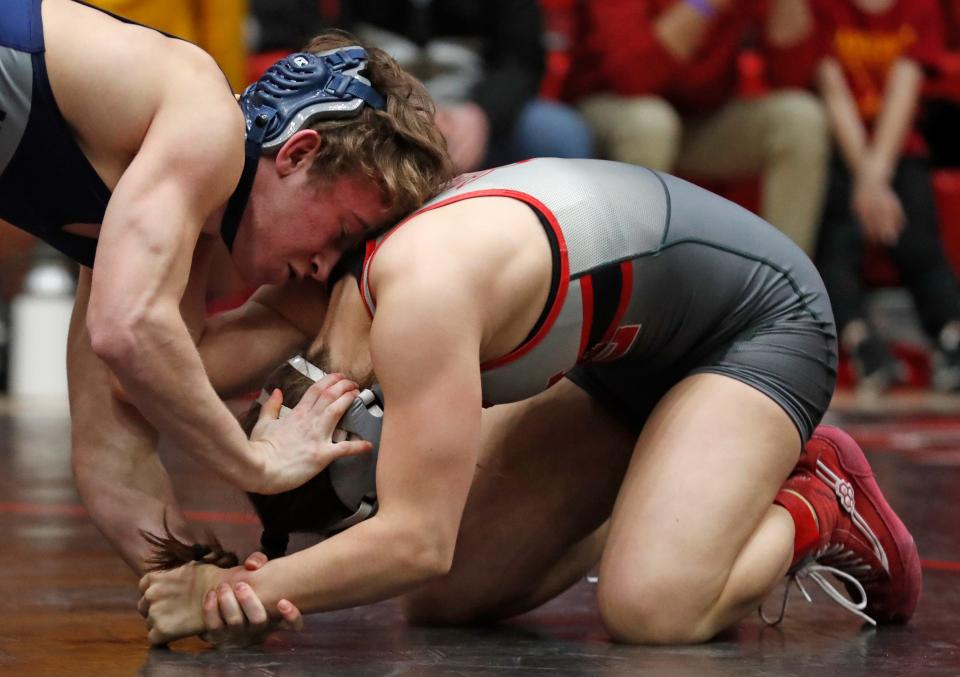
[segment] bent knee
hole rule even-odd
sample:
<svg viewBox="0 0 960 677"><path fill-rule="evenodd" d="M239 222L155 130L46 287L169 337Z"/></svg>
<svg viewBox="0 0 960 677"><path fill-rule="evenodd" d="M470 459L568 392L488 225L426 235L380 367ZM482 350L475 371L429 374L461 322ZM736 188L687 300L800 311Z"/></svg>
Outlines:
<svg viewBox="0 0 960 677"><path fill-rule="evenodd" d="M601 100L598 96L596 103L586 102L581 109L597 130L603 142L605 152L612 159L657 169L669 171L675 162L682 134L682 121L675 109L668 103L658 97L616 98L614 106L607 96Z"/></svg>
<svg viewBox="0 0 960 677"><path fill-rule="evenodd" d="M604 627L614 641L630 644L690 644L706 642L720 630L710 623L712 607L716 601L716 594L697 585L665 576L632 581L625 585L601 576L598 588L598 607Z"/></svg>
<svg viewBox="0 0 960 677"><path fill-rule="evenodd" d="M775 146L782 146L781 150L794 148L809 154L824 154L828 147L828 122L824 107L820 101L810 93L797 90L786 90L770 95L769 109L772 118L775 122L775 131L772 136Z"/></svg>

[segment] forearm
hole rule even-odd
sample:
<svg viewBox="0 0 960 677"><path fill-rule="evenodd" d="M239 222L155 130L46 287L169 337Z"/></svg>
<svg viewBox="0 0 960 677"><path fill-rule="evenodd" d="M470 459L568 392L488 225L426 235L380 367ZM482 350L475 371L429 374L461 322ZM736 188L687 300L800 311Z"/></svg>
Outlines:
<svg viewBox="0 0 960 677"><path fill-rule="evenodd" d="M151 550L140 530L161 535L167 527L180 539L189 542L193 541L187 521L177 503L166 471L155 452L151 448L147 453L135 452L106 444L75 449L74 475L78 491L95 525L137 575L144 575Z"/></svg>
<svg viewBox="0 0 960 677"><path fill-rule="evenodd" d="M423 532L390 524L377 516L359 524L309 549L271 561L259 571L240 574L252 587L267 609L275 612L279 599L288 599L305 613L321 612L371 603L391 598L410 590L443 573L449 565L439 553L445 549L422 539Z"/></svg>
<svg viewBox="0 0 960 677"><path fill-rule="evenodd" d="M678 0L654 19L653 32L668 51L680 61L688 61L700 46L707 31L713 21L713 17L695 7L693 3L686 0ZM721 4L720 0L704 0L704 4L718 9Z"/></svg>
<svg viewBox="0 0 960 677"><path fill-rule="evenodd" d="M208 320L198 348L207 376L216 392L224 398L237 396L259 387L270 371L280 363L308 345L307 337L281 320L277 323L270 322L273 311L258 304L249 303L240 308L225 312Z"/></svg>
<svg viewBox="0 0 960 677"><path fill-rule="evenodd" d="M258 476L256 465L249 453L249 444L238 423L216 394L206 375L198 352L176 308L156 306L135 325L122 330L126 336L118 342L119 348L104 355L104 359L115 374L133 403L156 428L166 434L177 447L190 453L233 484L246 490L254 489L249 480Z"/></svg>
<svg viewBox="0 0 960 677"><path fill-rule="evenodd" d="M133 407L113 397L108 369L93 353L84 320L89 290L89 272L85 270L81 275L68 341L67 361L72 429L72 468L79 493L95 524L136 573L144 572L147 546L139 531L143 529L158 533L162 531L165 517L171 530L182 538L189 536L186 524L176 503L167 474L156 453L157 433Z"/></svg>
<svg viewBox="0 0 960 677"><path fill-rule="evenodd" d="M916 63L906 60L899 60L893 65L888 80L882 108L878 117L872 140L866 151L864 160L870 163L878 174L888 181L893 175L906 137L912 125L922 80L922 71Z"/></svg>
<svg viewBox="0 0 960 677"><path fill-rule="evenodd" d="M788 48L796 45L811 37L814 26L813 16L809 4L806 0L772 0L765 27L767 40L771 46L778 48Z"/></svg>
<svg viewBox="0 0 960 677"><path fill-rule="evenodd" d="M867 137L865 128L857 110L852 94L844 79L843 73L837 61L828 58L822 61L818 70L818 83L837 144L847 166L851 173L856 173L859 169L867 144Z"/></svg>

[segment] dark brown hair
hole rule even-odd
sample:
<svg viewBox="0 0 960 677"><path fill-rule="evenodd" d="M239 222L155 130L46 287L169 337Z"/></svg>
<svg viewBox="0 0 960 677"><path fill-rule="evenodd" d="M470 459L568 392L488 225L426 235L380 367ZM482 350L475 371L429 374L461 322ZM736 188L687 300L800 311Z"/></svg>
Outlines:
<svg viewBox="0 0 960 677"><path fill-rule="evenodd" d="M298 488L275 495L247 493L263 526L261 549L271 559L285 554L288 534L296 532L323 533L329 525L339 522L352 514L335 498L328 472L322 472ZM146 563L150 570L169 570L190 562L201 562L229 568L237 565L238 559L235 554L224 550L217 538L207 531L207 542L190 545L180 540L170 532L165 520L164 524L165 536L140 531L154 551ZM293 408L314 382L286 362L270 374L263 387L268 394L279 388L284 396L283 405ZM250 435L259 418L261 405L254 401L244 416L242 426L246 434Z"/></svg>

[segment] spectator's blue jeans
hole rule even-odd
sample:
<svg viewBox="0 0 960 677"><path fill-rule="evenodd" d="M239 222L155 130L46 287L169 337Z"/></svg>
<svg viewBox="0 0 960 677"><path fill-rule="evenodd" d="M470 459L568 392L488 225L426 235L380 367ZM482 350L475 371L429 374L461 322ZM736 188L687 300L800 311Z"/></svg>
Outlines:
<svg viewBox="0 0 960 677"><path fill-rule="evenodd" d="M534 157L594 158L593 134L589 125L576 109L557 102L541 99L535 99L527 104L518 117L513 129L508 137L492 140L486 163L487 166L495 166Z"/></svg>

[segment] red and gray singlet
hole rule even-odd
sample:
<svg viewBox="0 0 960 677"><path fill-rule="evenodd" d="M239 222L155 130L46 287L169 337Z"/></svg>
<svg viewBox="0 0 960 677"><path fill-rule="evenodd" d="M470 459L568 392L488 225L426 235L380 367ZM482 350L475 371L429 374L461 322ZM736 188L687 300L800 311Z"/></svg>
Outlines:
<svg viewBox="0 0 960 677"><path fill-rule="evenodd" d="M542 158L461 176L450 188L409 217L459 201L478 197L503 196L525 202L539 215L554 250L554 285L540 323L522 344L508 354L482 365L483 398L489 405L520 400L541 392L576 366L590 370L613 366L619 371L628 368L635 380L685 372L704 366L749 382L764 381L766 353L810 353L826 373L811 393L799 393L800 400L818 400L798 407L818 409L823 398L829 401L836 355L832 315L820 277L801 249L765 221L729 201L675 177L633 165L606 161ZM369 265L387 233L367 246L360 286L371 315L376 305L369 287ZM790 391L796 365L763 390ZM753 355L747 360L727 359L730 346ZM792 345L790 335L801 336L800 344Z"/></svg>

